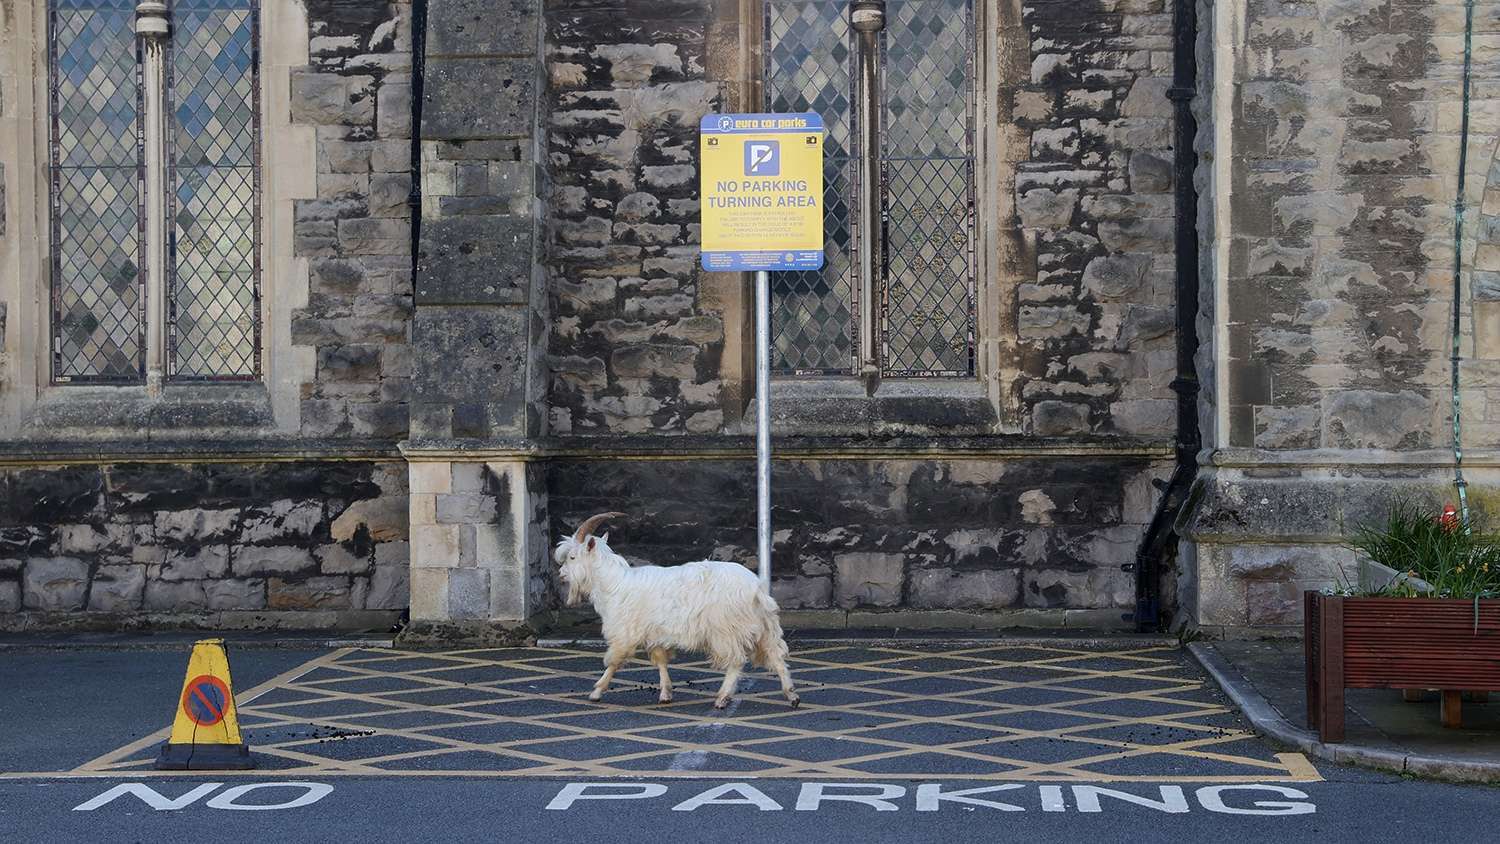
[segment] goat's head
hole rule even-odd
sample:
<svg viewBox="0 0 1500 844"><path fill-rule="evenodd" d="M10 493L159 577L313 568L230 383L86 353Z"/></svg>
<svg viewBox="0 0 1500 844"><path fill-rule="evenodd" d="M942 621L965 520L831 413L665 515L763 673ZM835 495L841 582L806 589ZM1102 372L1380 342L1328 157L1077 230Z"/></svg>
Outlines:
<svg viewBox="0 0 1500 844"><path fill-rule="evenodd" d="M608 519L625 516L617 511L593 515L581 523L573 535L560 541L553 554L560 567L560 577L567 586L566 602L567 606L575 606L592 593L595 567L600 560L612 555L607 545L608 533L596 537L592 532Z"/></svg>

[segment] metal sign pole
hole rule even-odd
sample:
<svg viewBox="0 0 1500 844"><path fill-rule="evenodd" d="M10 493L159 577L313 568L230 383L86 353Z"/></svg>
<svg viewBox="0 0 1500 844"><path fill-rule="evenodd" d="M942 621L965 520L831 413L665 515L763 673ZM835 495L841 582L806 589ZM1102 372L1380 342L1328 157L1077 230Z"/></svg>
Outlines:
<svg viewBox="0 0 1500 844"><path fill-rule="evenodd" d="M758 545L759 575L763 587L768 595L771 590L771 563L770 458L769 333L769 272L759 270L756 274L755 305L756 309L756 375L757 421Z"/></svg>
<svg viewBox="0 0 1500 844"><path fill-rule="evenodd" d="M758 578L767 595L771 592L772 539L771 526L770 351L770 270L812 272L824 267L823 198L823 121L817 113L706 114L700 119L700 178L701 267L708 272L755 272L757 544Z"/></svg>

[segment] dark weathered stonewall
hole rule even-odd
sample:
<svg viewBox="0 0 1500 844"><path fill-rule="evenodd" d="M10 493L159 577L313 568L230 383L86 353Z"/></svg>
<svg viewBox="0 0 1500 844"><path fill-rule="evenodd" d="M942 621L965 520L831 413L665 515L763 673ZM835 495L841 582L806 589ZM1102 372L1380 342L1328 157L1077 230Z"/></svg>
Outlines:
<svg viewBox="0 0 1500 844"><path fill-rule="evenodd" d="M773 471L774 592L788 608L893 607L993 610L1013 608L1129 608L1134 602L1134 579L1119 566L1131 560L1148 511L1141 503L1148 463L1129 459L1083 465L1075 461L1035 458L1011 460L777 460ZM666 565L707 558L753 563L755 554L754 461L694 460L608 463L588 460L561 460L548 465L547 484L552 540L565 534L590 514L612 509L628 513L609 526L611 545L633 562Z"/></svg>
<svg viewBox="0 0 1500 844"><path fill-rule="evenodd" d="M53 469L0 470L0 629L39 626L114 626L155 622L215 626L376 626L389 623L407 604L407 516L405 467L399 463L310 462L302 463L123 463Z"/></svg>

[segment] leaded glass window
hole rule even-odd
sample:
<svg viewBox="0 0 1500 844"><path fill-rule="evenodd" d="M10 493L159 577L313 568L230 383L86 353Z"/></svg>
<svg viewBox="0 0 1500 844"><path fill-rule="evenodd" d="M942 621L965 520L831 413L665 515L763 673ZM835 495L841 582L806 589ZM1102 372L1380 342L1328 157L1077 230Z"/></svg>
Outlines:
<svg viewBox="0 0 1500 844"><path fill-rule="evenodd" d="M772 273L772 368L783 374L848 374L855 370L857 329L856 220L860 189L873 189L884 223L883 252L876 284L880 368L890 377L959 376L974 373L974 38L971 0L889 0L881 45L882 99L880 184L867 188L856 184L854 83L857 49L846 0L766 0L764 87L768 111L815 111L829 128L826 149L825 200L826 264L820 272Z"/></svg>
<svg viewBox="0 0 1500 844"><path fill-rule="evenodd" d="M134 3L129 0L54 0L51 12L51 234L54 379L60 381L129 382L144 380L144 279L142 273L141 168L137 46L133 31Z"/></svg>
<svg viewBox="0 0 1500 844"><path fill-rule="evenodd" d="M135 33L136 3L132 0L49 0L53 381L60 383L139 383L147 379L149 321L165 321L164 347L153 352L169 379L245 379L259 376L259 239L258 10L256 0L174 0L165 53L165 150L146 151L144 57ZM165 209L164 279L147 278L146 162L153 153L168 163L159 206Z"/></svg>
<svg viewBox="0 0 1500 844"><path fill-rule="evenodd" d="M179 0L174 4L169 105L171 241L169 317L170 371L177 378L252 377L258 372L259 251L257 197L259 192L258 143L257 17L251 0Z"/></svg>

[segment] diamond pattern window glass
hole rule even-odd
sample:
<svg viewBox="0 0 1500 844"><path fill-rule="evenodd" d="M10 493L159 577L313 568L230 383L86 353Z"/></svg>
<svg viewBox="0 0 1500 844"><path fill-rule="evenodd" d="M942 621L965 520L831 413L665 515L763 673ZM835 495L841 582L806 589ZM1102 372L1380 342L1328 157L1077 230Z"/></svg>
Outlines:
<svg viewBox="0 0 1500 844"><path fill-rule="evenodd" d="M138 57L133 28L134 4L128 0L55 0L50 9L49 63L51 126L50 174L52 287L53 379L60 382L133 383L144 379L144 335L139 134Z"/></svg>
<svg viewBox="0 0 1500 844"><path fill-rule="evenodd" d="M142 383L150 356L158 353L170 380L228 380L257 378L260 372L258 10L257 0L174 0L170 3L165 105L166 278L148 280L145 257L146 224L143 56L134 30L135 0L49 0L50 155L53 381L59 383ZM165 319L165 349L147 349L148 320Z"/></svg>
<svg viewBox="0 0 1500 844"><path fill-rule="evenodd" d="M889 0L880 61L883 93L881 183L876 193L884 221L884 252L876 284L880 369L888 377L965 376L974 373L974 185L973 122L974 38L971 0ZM854 370L857 306L855 249L859 185L854 185L854 78L857 54L846 0L766 0L765 90L767 111L816 111L828 126L826 200L827 263L820 273L772 273L773 369L783 374L844 374Z"/></svg>
<svg viewBox="0 0 1500 844"><path fill-rule="evenodd" d="M825 148L825 266L819 271L771 273L772 370L784 374L843 374L853 372L855 267L853 236L852 75L855 60L853 32L848 22L847 3L830 0L769 0L766 5L765 89L768 112L817 112L828 127Z"/></svg>
<svg viewBox="0 0 1500 844"><path fill-rule="evenodd" d="M888 4L884 72L883 168L886 227L884 288L881 301L882 370L889 376L964 375L972 373L974 290L973 226L972 85L973 39L969 0L893 0Z"/></svg>
<svg viewBox="0 0 1500 844"><path fill-rule="evenodd" d="M178 380L252 378L259 372L259 218L257 13L255 0L177 0L173 7L169 113L171 238L168 306L169 375Z"/></svg>

